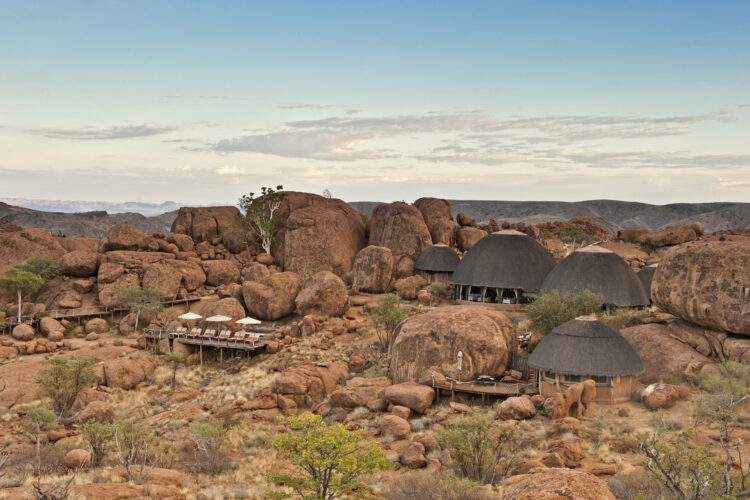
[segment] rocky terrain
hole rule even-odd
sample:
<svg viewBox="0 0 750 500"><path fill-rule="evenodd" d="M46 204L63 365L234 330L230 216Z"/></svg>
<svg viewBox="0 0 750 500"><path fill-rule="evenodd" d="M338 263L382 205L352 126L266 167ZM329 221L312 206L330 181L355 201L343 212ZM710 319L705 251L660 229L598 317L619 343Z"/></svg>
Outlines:
<svg viewBox="0 0 750 500"><path fill-rule="evenodd" d="M51 360L93 356L95 381L76 398L74 412L40 437L45 469L41 481L47 485L68 477L83 464L70 491L85 498L264 498L273 486L267 474L286 471L291 465L269 441L288 432L280 417L313 413L375 442L389 465L369 475L359 491L369 498L406 499L421 489L456 484L477 498L528 499L669 497L640 464L639 435L650 430L655 414L671 420L671 433L690 426L693 446L717 443L717 428L692 420L694 404L705 393L700 381L719 374L722 361L750 363L750 294L746 293L750 236L737 231L713 234L694 220L653 232L615 235L589 216L530 225L520 216L482 219L435 198L376 205L368 221L352 204L307 193L289 192L275 216L278 225L269 254L237 233L235 207L181 207L167 229L146 232L131 224L111 224L100 238L58 237L43 229L10 228L0 236L0 274L34 256L55 259L61 272L23 302L23 323L15 324L15 294L0 295L0 317L6 334L0 340L0 444L9 457L6 469L0 471L0 497L24 499L34 482L35 440L30 430L30 410L50 405L36 381ZM490 374L515 385L525 382L511 360L541 339L522 305L455 305L449 284L433 284L413 266L420 253L433 244L450 245L460 256L482 237L501 228L517 230L539 240L558 261L583 244L597 242L621 256L635 270L658 262L652 287L653 310L621 310L601 319L617 327L641 356L645 369L628 403L601 406L594 401L596 383L584 380L552 398L524 395L486 400L466 393L434 390L434 382L468 382L477 374ZM248 315L262 320L266 348L248 357L165 338L147 339L142 327L169 333L182 324L176 317L188 310L204 317L226 315L230 331L241 328L233 322ZM479 486L461 482L467 473L459 464L460 447L445 434L469 419L486 419L499 431L516 433L518 444ZM84 437L84 424L91 420L116 421L133 416L152 433L147 473L132 479L111 446L97 466L90 468L91 448ZM158 289L166 308L144 313L142 326L118 298L123 289L139 286ZM404 316L384 344L382 325L373 318L384 292L394 293ZM200 459L201 442L194 440L194 425L210 422L225 432L219 453L208 463ZM740 429L738 451L750 452L745 429ZM170 366L169 353L183 353L185 365ZM462 351L463 369L456 367L455 352Z"/></svg>

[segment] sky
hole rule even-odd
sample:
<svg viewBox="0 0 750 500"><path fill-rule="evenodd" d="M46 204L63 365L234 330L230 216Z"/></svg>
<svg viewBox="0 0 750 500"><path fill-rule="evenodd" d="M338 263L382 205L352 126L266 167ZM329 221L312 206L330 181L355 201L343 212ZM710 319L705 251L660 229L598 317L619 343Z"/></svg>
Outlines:
<svg viewBox="0 0 750 500"><path fill-rule="evenodd" d="M171 200L187 204L234 203L242 194L282 183L285 189L322 193L325 189L345 201L412 201L423 196L462 199L577 201L608 198L662 204L678 202L750 201L750 2L742 1L367 1L252 1L0 0L0 198L160 202Z"/></svg>

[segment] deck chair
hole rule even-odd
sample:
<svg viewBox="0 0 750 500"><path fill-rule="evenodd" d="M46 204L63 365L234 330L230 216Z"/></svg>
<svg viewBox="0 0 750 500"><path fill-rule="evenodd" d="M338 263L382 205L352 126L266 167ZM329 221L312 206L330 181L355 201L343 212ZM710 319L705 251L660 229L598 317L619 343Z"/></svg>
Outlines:
<svg viewBox="0 0 750 500"><path fill-rule="evenodd" d="M187 328L185 327L178 327L173 334L174 338L175 337L181 338L186 336L187 334Z"/></svg>
<svg viewBox="0 0 750 500"><path fill-rule="evenodd" d="M195 327L193 328L192 328L190 332L189 337L194 338L196 338L201 335L201 328Z"/></svg>
<svg viewBox="0 0 750 500"><path fill-rule="evenodd" d="M230 340L231 336L231 334L230 330L226 329L225 329L220 332L219 339L223 341L227 341Z"/></svg>
<svg viewBox="0 0 750 500"><path fill-rule="evenodd" d="M240 330L235 332L234 333L230 339L231 342L237 343L244 342L245 338L245 332L244 330Z"/></svg>
<svg viewBox="0 0 750 500"><path fill-rule="evenodd" d="M206 329L203 336L204 340L211 341L214 339L215 335L215 330L213 329Z"/></svg>

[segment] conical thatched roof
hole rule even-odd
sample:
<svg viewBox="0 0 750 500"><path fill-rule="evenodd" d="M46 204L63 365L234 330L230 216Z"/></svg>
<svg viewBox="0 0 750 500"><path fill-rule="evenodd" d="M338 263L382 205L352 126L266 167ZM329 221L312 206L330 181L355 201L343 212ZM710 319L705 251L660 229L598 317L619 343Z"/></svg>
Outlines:
<svg viewBox="0 0 750 500"><path fill-rule="evenodd" d="M554 259L537 241L520 232L511 230L495 232L479 240L463 257L453 274L451 281L456 284L515 289L522 289L525 293L537 292L545 278L555 265Z"/></svg>
<svg viewBox="0 0 750 500"><path fill-rule="evenodd" d="M644 372L642 360L638 354L623 336L618 332L599 320L581 319L573 319L555 328L540 342L529 357L528 364L537 369L561 374L591 376L614 376L635 375Z"/></svg>
<svg viewBox="0 0 750 500"><path fill-rule="evenodd" d="M448 272L453 273L461 259L452 248L443 244L437 244L429 247L421 253L415 263L415 269L424 271L435 272Z"/></svg>
<svg viewBox="0 0 750 500"><path fill-rule="evenodd" d="M650 301L642 284L635 273L621 257L609 250L598 246L593 246L580 249L572 253L557 265L547 276L541 288L542 294L555 290L562 291L580 291L587 289L602 296L605 304L621 307L634 307L647 306Z"/></svg>
<svg viewBox="0 0 750 500"><path fill-rule="evenodd" d="M653 264L642 269L637 273L637 277L639 278L643 285L646 291L647 295L650 301L651 293L651 285L653 278L655 272L658 264Z"/></svg>

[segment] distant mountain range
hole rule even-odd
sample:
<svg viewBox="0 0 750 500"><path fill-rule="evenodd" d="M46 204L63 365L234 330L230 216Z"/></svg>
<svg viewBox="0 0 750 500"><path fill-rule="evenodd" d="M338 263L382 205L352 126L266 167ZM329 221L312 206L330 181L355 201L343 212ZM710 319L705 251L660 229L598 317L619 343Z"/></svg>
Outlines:
<svg viewBox="0 0 750 500"><path fill-rule="evenodd" d="M0 198L0 202L19 207L48 212L75 213L97 211L105 211L111 214L126 213L139 213L147 217L155 216L177 210L186 204L169 201L160 204L141 202L125 202L119 203L103 201L57 200L51 200L16 198Z"/></svg>
<svg viewBox="0 0 750 500"><path fill-rule="evenodd" d="M611 200L595 200L576 202L530 201L452 200L448 200L452 206L454 216L460 212L470 214L480 223L487 223L491 217L500 223L504 221L534 224L551 221L568 220L575 217L587 216L613 234L620 228L641 227L658 230L667 226L698 221L703 223L708 232L750 227L750 203L687 203L659 205ZM0 202L0 217L25 228L37 227L69 236L103 237L112 225L126 223L133 225L147 232L169 232L180 204L173 202L154 204L132 202L109 204L105 202L33 200L19 200L35 207L55 207L55 211L39 208L31 208ZM353 208L365 213L371 213L380 201L349 202ZM105 205L110 209L91 210ZM75 208L80 208L85 211L75 212ZM117 213L127 208L131 211Z"/></svg>

